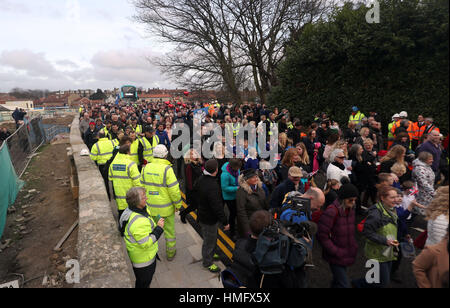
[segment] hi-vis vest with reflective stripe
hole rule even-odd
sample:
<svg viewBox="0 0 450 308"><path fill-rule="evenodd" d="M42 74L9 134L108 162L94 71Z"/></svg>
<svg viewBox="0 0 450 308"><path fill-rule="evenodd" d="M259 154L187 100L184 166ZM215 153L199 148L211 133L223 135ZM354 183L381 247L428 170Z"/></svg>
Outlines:
<svg viewBox="0 0 450 308"><path fill-rule="evenodd" d="M142 133L142 125L137 124L136 128L131 127L133 128L131 129L137 133Z"/></svg>
<svg viewBox="0 0 450 308"><path fill-rule="evenodd" d="M240 123L236 123L237 125L236 127L233 123L233 135L235 138L238 134L240 129Z"/></svg>
<svg viewBox="0 0 450 308"><path fill-rule="evenodd" d="M130 156L131 160L137 164L138 165L140 165L138 154L139 142L140 142L139 139L137 139L131 144L130 149Z"/></svg>
<svg viewBox="0 0 450 308"><path fill-rule="evenodd" d="M397 124L396 123L396 121L394 121L388 124L388 138L393 139L394 139L394 136L392 130L393 125Z"/></svg>
<svg viewBox="0 0 450 308"><path fill-rule="evenodd" d="M112 140L112 135L109 130L108 130L106 126L104 127L99 131L103 131L105 135L105 137L109 139L110 140Z"/></svg>
<svg viewBox="0 0 450 308"><path fill-rule="evenodd" d="M409 136L411 142L412 139L413 140L416 134L416 133L414 129L414 125L412 121L407 121L409 122L408 125L407 132ZM403 120L399 120L392 126L391 131L395 138L396 134L395 132L398 127L400 127L401 123Z"/></svg>
<svg viewBox="0 0 450 308"><path fill-rule="evenodd" d="M159 138L156 134L152 139L152 144L150 143L146 137L138 138L143 147L143 156L145 160L147 160L148 163L152 161L153 159L153 150L159 143Z"/></svg>
<svg viewBox="0 0 450 308"><path fill-rule="evenodd" d="M140 183L146 188L147 198L147 204L151 216L155 216L159 215L162 217L167 217L173 215L175 208L179 209L181 206L181 194L179 184L169 161L164 159L154 158L150 164L145 165L141 172Z"/></svg>
<svg viewBox="0 0 450 308"><path fill-rule="evenodd" d="M440 132L439 128L438 128L432 124L428 131L427 130L428 127L424 123L424 125L420 127L418 133L418 138L416 139L420 140L422 138L426 131L428 132L426 133L428 134L435 130L439 133L441 133Z"/></svg>
<svg viewBox="0 0 450 308"><path fill-rule="evenodd" d="M117 143L116 140L110 140L107 138L101 138L98 142L94 144L91 150L90 157L93 161L96 161L98 165L103 165L112 157L114 148L118 145L118 141Z"/></svg>
<svg viewBox="0 0 450 308"><path fill-rule="evenodd" d="M142 186L139 180L140 174L138 170L137 164L131 160L129 156L125 154L118 153L112 162L109 168L108 179L113 182L115 197L117 204L119 210L123 210L127 208L126 194L130 188L138 186Z"/></svg>
<svg viewBox="0 0 450 308"><path fill-rule="evenodd" d="M272 120L268 119L268 121L270 124L270 126L265 128L267 129L265 130L268 130L268 135L271 135L269 136L273 135L273 132L271 131L272 127L274 127L276 125Z"/></svg>
<svg viewBox="0 0 450 308"><path fill-rule="evenodd" d="M125 228L124 236L128 254L134 268L142 268L150 265L155 261L158 250L158 243L156 237L151 234L156 227L155 223L151 217L146 217L128 209L125 211L129 211L132 213L129 217L128 222Z"/></svg>
<svg viewBox="0 0 450 308"><path fill-rule="evenodd" d="M355 124L359 124L365 116L364 114L359 111L354 115L350 115L349 120L350 123L352 121L355 122Z"/></svg>

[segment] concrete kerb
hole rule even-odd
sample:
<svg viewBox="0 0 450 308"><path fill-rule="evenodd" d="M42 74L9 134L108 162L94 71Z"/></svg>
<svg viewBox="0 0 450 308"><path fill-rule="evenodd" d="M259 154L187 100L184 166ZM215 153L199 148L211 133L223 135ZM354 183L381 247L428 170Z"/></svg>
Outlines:
<svg viewBox="0 0 450 308"><path fill-rule="evenodd" d="M134 287L134 276L131 263L128 257L124 242L117 229L117 224L113 214L101 174L93 161L87 156L80 156L80 151L87 148L82 139L79 129L79 115L76 115L72 123L70 134L70 141L79 182L79 219L77 247L81 274L79 283L74 287L83 288L129 288Z"/></svg>

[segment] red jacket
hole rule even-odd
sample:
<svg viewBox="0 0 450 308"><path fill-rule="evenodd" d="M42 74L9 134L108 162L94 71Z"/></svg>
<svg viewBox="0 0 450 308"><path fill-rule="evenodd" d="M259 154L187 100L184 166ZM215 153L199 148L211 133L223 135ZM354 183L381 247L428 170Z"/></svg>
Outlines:
<svg viewBox="0 0 450 308"><path fill-rule="evenodd" d="M328 263L346 267L354 264L357 255L358 247L355 236L355 209L346 209L340 208L339 200L337 200L324 211L319 220L317 237L323 248L323 257Z"/></svg>

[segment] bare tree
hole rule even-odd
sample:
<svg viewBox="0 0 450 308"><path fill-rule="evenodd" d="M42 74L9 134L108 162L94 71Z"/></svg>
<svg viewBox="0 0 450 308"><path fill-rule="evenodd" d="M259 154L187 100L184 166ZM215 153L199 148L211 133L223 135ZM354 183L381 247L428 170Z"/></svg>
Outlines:
<svg viewBox="0 0 450 308"><path fill-rule="evenodd" d="M199 89L224 87L230 92L234 102L240 104L241 100L239 89L249 76L244 60L233 48L233 44L237 22L226 8L225 0L134 0L134 4L137 9L136 20L148 26L149 30L166 42L175 44L175 49L164 58L154 61L161 66L164 72L175 78L181 86Z"/></svg>
<svg viewBox="0 0 450 308"><path fill-rule="evenodd" d="M163 58L153 60L165 73L174 78L181 86L196 89L219 88L230 92L230 96L235 103L241 104L242 100L239 90L249 87L255 87L263 103L272 86L277 84L276 68L284 56L286 45L302 28L306 24L318 19L325 10L327 0L132 0L137 10L136 20L148 26L148 30L155 34L164 41L175 45L175 49Z"/></svg>
<svg viewBox="0 0 450 308"><path fill-rule="evenodd" d="M283 60L287 43L292 39L294 34L298 33L305 25L321 18L331 1L319 0L231 0L228 5L239 23L236 31L239 39L234 46L238 50L245 54L252 69L254 84L263 103L266 103L266 96L270 91L271 87L277 84L276 69L279 63Z"/></svg>

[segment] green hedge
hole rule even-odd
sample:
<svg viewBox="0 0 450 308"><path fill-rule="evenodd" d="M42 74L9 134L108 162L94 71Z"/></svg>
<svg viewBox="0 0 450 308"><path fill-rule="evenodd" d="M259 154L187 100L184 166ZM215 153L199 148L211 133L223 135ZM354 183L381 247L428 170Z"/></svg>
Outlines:
<svg viewBox="0 0 450 308"><path fill-rule="evenodd" d="M295 115L306 120L311 119L315 113L323 111L328 113L343 126L348 120L352 106L356 105L366 114L371 110L378 111L385 128L393 114L404 110L408 111L411 120L416 120L418 114L433 117L440 128L448 129L449 94L448 63L449 44L448 33L448 0L423 1L403 0L381 0L380 5L380 24L368 24L365 18L368 8L364 6L357 8L350 4L337 8L328 21L307 25L298 40L287 50L286 59L279 67L278 74L280 85L272 89L269 99L269 105L288 108Z"/></svg>

